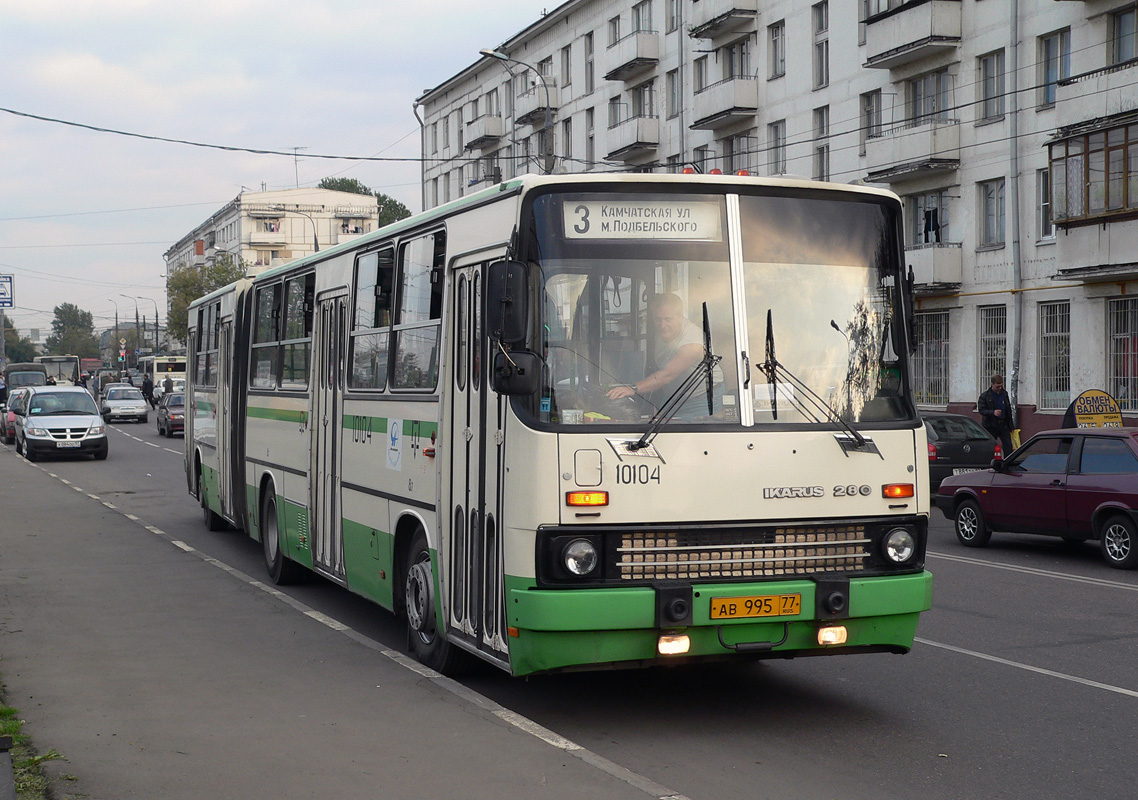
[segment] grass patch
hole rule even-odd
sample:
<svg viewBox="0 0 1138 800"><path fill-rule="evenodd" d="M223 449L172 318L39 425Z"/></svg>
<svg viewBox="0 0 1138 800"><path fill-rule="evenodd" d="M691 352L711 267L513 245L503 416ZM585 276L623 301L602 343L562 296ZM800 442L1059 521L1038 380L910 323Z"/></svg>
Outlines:
<svg viewBox="0 0 1138 800"><path fill-rule="evenodd" d="M50 781L43 770L43 764L48 761L63 759L62 755L53 748L41 754L37 753L33 744L27 735L21 732L24 723L16 709L8 706L0 700L0 736L10 736L13 741L13 746L9 753L12 762L16 793L18 800L49 800L52 796ZM3 686L0 684L0 698L3 696Z"/></svg>

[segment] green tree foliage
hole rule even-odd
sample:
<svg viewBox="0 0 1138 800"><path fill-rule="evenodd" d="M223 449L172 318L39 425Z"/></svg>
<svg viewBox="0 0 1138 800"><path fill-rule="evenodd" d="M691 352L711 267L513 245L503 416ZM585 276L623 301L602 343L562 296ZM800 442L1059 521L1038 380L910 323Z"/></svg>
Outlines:
<svg viewBox="0 0 1138 800"><path fill-rule="evenodd" d="M82 358L99 357L99 343L95 334L92 314L71 303L64 303L53 308L54 316L52 323L52 334L45 339L45 347L47 354L60 355L74 355Z"/></svg>
<svg viewBox="0 0 1138 800"><path fill-rule="evenodd" d="M185 341L188 328L188 308L191 302L245 276L247 265L243 260L235 261L230 254L221 254L215 260L200 267L188 266L173 270L168 277L168 297L169 307L168 328L171 338L178 341Z"/></svg>
<svg viewBox="0 0 1138 800"><path fill-rule="evenodd" d="M36 354L35 347L29 338L20 336L19 331L5 314L0 313L0 320L2 320L5 341L6 363L31 362Z"/></svg>
<svg viewBox="0 0 1138 800"><path fill-rule="evenodd" d="M378 225L382 227L410 216L411 213L404 204L385 194L373 190L356 179L327 177L318 184L318 188L367 195L374 194L378 201L379 213Z"/></svg>

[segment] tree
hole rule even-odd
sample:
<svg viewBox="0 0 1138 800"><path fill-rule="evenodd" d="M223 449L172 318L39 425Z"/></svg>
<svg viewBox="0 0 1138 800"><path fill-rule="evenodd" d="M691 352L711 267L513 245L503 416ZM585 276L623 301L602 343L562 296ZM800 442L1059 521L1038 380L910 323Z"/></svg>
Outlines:
<svg viewBox="0 0 1138 800"><path fill-rule="evenodd" d="M20 336L19 332L5 314L0 311L0 322L3 326L3 332L5 343L5 351L6 363L31 362L36 354L35 346L29 338Z"/></svg>
<svg viewBox="0 0 1138 800"><path fill-rule="evenodd" d="M169 275L167 284L169 305L168 330L172 340L185 341L188 330L188 308L191 302L231 283L245 276L247 265L244 260L235 261L230 254L226 253L218 256L215 260L200 267L188 266L174 269Z"/></svg>
<svg viewBox="0 0 1138 800"><path fill-rule="evenodd" d="M318 184L318 188L337 191L341 191L365 195L373 194L377 198L379 212L378 225L382 227L410 216L411 212L399 201L381 192L373 190L356 179L327 177Z"/></svg>
<svg viewBox="0 0 1138 800"><path fill-rule="evenodd" d="M64 303L53 308L54 316L52 323L53 333L45 339L45 349L48 354L61 355L74 355L82 358L99 357L99 343L95 334L92 314L71 303Z"/></svg>

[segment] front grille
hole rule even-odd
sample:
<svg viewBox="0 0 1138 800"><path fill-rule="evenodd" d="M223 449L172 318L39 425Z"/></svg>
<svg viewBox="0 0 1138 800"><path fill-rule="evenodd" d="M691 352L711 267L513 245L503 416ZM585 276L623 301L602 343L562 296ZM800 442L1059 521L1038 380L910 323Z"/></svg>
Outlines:
<svg viewBox="0 0 1138 800"><path fill-rule="evenodd" d="M48 433L53 440L70 440L83 439L86 435L89 429L88 427L79 427L76 428L49 429Z"/></svg>
<svg viewBox="0 0 1138 800"><path fill-rule="evenodd" d="M829 572L855 572L865 570L871 543L865 525L814 525L761 528L722 531L628 532L620 534L616 555L615 574L621 580L709 579L760 578L810 575Z"/></svg>

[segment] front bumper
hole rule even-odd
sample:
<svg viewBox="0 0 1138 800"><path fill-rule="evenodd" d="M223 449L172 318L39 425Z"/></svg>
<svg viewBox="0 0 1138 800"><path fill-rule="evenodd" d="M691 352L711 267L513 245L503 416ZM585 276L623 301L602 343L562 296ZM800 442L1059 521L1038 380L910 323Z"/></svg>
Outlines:
<svg viewBox="0 0 1138 800"><path fill-rule="evenodd" d="M32 452L45 455L52 454L66 455L71 454L91 454L106 450L108 446L108 440L105 434L78 440L69 440L78 443L79 447L59 447L59 440L48 437L38 437L26 436L24 441L28 449Z"/></svg>
<svg viewBox="0 0 1138 800"><path fill-rule="evenodd" d="M103 412L102 415L106 421L125 419L139 420L143 419L148 415L148 408L126 409L117 409L113 408Z"/></svg>

